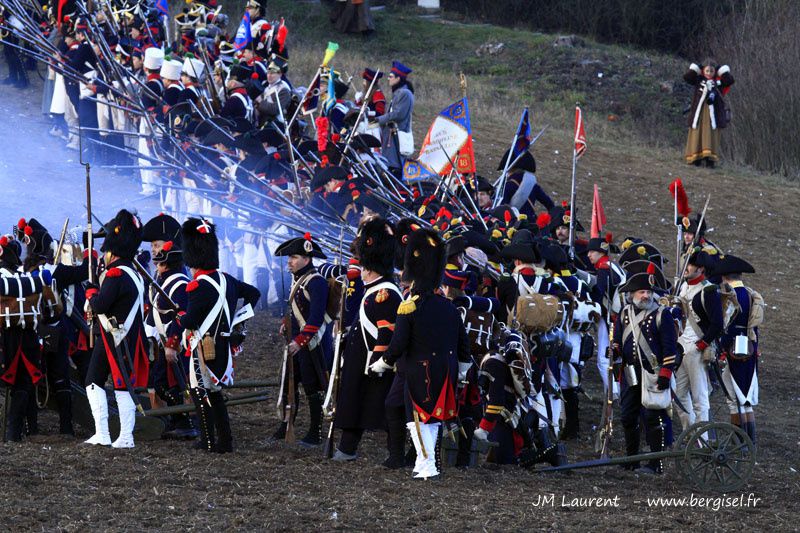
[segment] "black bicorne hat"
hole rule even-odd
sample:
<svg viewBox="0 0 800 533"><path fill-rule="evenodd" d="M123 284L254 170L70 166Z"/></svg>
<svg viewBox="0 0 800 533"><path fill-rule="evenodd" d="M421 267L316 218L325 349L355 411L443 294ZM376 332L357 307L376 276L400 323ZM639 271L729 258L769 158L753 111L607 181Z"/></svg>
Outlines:
<svg viewBox="0 0 800 533"><path fill-rule="evenodd" d="M310 233L306 232L304 236L290 239L279 245L274 252L274 256L284 256L299 255L314 258L326 259L325 255L318 244L314 241Z"/></svg>
<svg viewBox="0 0 800 533"><path fill-rule="evenodd" d="M499 254L505 259L512 260L517 259L526 263L535 263L541 260L538 243L534 240L533 235L529 230L525 229L514 232L511 241Z"/></svg>
<svg viewBox="0 0 800 533"><path fill-rule="evenodd" d="M143 242L164 241L162 249L151 258L156 264L170 260L182 260L182 243L181 224L171 216L161 213L148 221L144 226L142 238Z"/></svg>
<svg viewBox="0 0 800 533"><path fill-rule="evenodd" d="M532 173L536 173L536 163L534 157L530 152L526 151L517 159L517 157L512 157L509 164L513 164L513 167L509 167L509 171L512 168L519 170L527 171ZM503 155L498 166L497 170L501 171L504 170L507 160L510 154L510 150L507 150Z"/></svg>

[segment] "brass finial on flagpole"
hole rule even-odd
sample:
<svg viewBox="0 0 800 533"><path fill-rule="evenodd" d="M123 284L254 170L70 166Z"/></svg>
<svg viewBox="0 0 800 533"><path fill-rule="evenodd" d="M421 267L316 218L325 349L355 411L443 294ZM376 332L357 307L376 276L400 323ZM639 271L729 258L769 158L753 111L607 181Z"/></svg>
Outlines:
<svg viewBox="0 0 800 533"><path fill-rule="evenodd" d="M460 86L462 93L462 98L466 98L467 96L467 82L466 77L463 72L459 72L460 82Z"/></svg>

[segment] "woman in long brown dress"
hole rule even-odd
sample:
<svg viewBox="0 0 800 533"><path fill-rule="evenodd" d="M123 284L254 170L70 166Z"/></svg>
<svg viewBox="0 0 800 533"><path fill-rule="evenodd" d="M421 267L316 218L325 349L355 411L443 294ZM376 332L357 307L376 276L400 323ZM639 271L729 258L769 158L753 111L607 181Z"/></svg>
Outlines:
<svg viewBox="0 0 800 533"><path fill-rule="evenodd" d="M684 76L684 80L695 87L688 119L689 129L685 151L686 164L693 164L699 166L705 161L706 166L712 168L719 159L720 135L720 129L725 128L729 120L728 109L723 100L734 80L730 73L730 67L726 64L718 69L712 60L706 60L702 68L693 62Z"/></svg>

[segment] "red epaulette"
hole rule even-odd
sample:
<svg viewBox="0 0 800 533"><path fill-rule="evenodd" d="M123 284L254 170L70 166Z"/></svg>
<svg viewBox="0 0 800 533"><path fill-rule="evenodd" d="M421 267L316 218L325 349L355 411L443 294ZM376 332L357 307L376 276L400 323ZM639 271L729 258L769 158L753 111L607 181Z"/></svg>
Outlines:
<svg viewBox="0 0 800 533"><path fill-rule="evenodd" d="M187 284L185 290L187 292L191 292L197 289L199 285L198 281L197 280L193 280L188 283Z"/></svg>
<svg viewBox="0 0 800 533"><path fill-rule="evenodd" d="M108 269L106 273L106 277L108 278L112 278L119 277L122 275L122 270L116 267L111 267L113 268Z"/></svg>

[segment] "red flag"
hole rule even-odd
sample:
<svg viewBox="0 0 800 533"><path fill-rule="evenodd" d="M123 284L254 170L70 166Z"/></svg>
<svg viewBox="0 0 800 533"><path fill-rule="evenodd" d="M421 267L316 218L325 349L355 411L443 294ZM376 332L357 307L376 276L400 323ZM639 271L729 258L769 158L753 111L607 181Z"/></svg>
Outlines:
<svg viewBox="0 0 800 533"><path fill-rule="evenodd" d="M592 208L591 225L590 237L595 238L599 238L602 231L606 223L606 218L603 207L601 202L597 185L594 183L594 192Z"/></svg>
<svg viewBox="0 0 800 533"><path fill-rule="evenodd" d="M575 121L575 133L574 144L575 142L574 150L576 159L581 157L581 155L585 152L587 145L582 114L580 107L576 106Z"/></svg>

